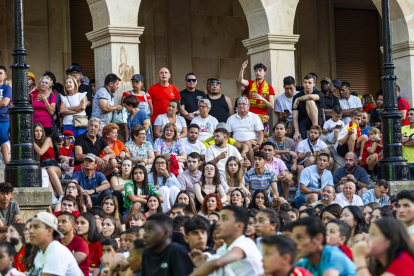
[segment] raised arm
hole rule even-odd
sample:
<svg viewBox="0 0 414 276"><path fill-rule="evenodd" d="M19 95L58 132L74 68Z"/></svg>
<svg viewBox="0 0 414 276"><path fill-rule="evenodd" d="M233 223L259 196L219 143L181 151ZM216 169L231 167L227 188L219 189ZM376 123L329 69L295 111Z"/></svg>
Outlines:
<svg viewBox="0 0 414 276"><path fill-rule="evenodd" d="M245 87L248 87L249 86L249 82L247 80L243 79L244 71L248 65L248 60L247 60L242 64L241 69L239 73L238 80L239 83Z"/></svg>

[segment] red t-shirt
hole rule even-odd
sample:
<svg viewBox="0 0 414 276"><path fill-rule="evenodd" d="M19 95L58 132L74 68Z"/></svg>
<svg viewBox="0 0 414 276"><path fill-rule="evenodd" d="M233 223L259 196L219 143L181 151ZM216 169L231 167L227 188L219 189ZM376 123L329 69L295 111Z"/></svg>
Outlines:
<svg viewBox="0 0 414 276"><path fill-rule="evenodd" d="M61 147L59 151L60 154L67 157L72 157L72 153L75 146L72 144L70 144L69 147L69 149L64 148L66 147Z"/></svg>
<svg viewBox="0 0 414 276"><path fill-rule="evenodd" d="M251 102L252 99L251 96L250 90L252 89L252 85L254 81L248 79L249 85L246 89L249 91L248 94L248 99L250 100L250 106L249 111L255 113L255 114L268 115L266 106L265 106L263 102L257 99L255 104ZM257 83L257 93L267 100L268 102L269 100L269 96L271 95L275 95L273 87L268 84L269 88L269 93L262 94L262 90L263 82L261 83Z"/></svg>
<svg viewBox="0 0 414 276"><path fill-rule="evenodd" d="M398 110L403 111L401 110L406 110L408 114L408 110L410 109L410 106L407 100L400 96L398 99ZM407 114L406 117L402 122L403 125L409 125L407 118Z"/></svg>
<svg viewBox="0 0 414 276"><path fill-rule="evenodd" d="M158 115L167 113L167 110L169 102L174 99L179 100L181 99L180 94L178 88L171 84L170 83L168 87L163 87L158 83L154 85L149 88L148 93L151 97L153 106L153 115L151 119L153 123Z"/></svg>
<svg viewBox="0 0 414 276"><path fill-rule="evenodd" d="M361 161L363 160L365 161L369 155L368 151L367 150L368 147L372 147L372 143L371 140L369 140L365 143L363 152ZM377 146L375 153L379 154L378 155L378 157L380 157L381 149L381 148ZM380 141L379 144L382 145L382 141Z"/></svg>
<svg viewBox="0 0 414 276"><path fill-rule="evenodd" d="M371 110L372 109L376 108L371 104L368 104L364 109L365 112L369 113Z"/></svg>
<svg viewBox="0 0 414 276"><path fill-rule="evenodd" d="M410 276L414 275L414 259L406 252L404 251L397 254L396 258L392 261L390 265L386 270L385 272L387 272L395 275L396 276Z"/></svg>
<svg viewBox="0 0 414 276"><path fill-rule="evenodd" d="M101 264L100 260L103 254L102 253L102 247L99 241L95 241L97 242L92 242L88 244L89 250L90 266L88 267L95 268L99 268Z"/></svg>
<svg viewBox="0 0 414 276"><path fill-rule="evenodd" d="M72 240L69 244L65 245L71 252L73 255L77 252L81 252L87 254L87 258L82 262L79 265L80 268L85 276L89 276L89 267L90 259L89 248L87 243L82 237L75 235ZM61 239L58 241L62 243Z"/></svg>
<svg viewBox="0 0 414 276"><path fill-rule="evenodd" d="M309 272L309 271L304 268L297 266L293 268L288 275L291 276L313 276L313 274ZM275 276L277 275L272 275Z"/></svg>
<svg viewBox="0 0 414 276"><path fill-rule="evenodd" d="M348 257L353 261L353 258L351 249L347 246L345 245L341 245L340 247L339 245L339 249Z"/></svg>
<svg viewBox="0 0 414 276"><path fill-rule="evenodd" d="M25 272L26 271L24 267L23 259L25 252L25 250L24 245L16 255L14 259L15 260L14 265L17 270L21 272Z"/></svg>
<svg viewBox="0 0 414 276"><path fill-rule="evenodd" d="M143 102L148 102L148 100L151 100L151 96L147 94L146 97L146 101L144 96L133 95L136 96L140 103ZM124 91L123 96L124 98L130 96L131 94L131 92L129 91L125 92Z"/></svg>
<svg viewBox="0 0 414 276"><path fill-rule="evenodd" d="M72 212L72 213L75 217L76 219L80 214L80 212L75 210L75 211ZM57 217L63 212L61 211L58 211L54 212L54 215Z"/></svg>

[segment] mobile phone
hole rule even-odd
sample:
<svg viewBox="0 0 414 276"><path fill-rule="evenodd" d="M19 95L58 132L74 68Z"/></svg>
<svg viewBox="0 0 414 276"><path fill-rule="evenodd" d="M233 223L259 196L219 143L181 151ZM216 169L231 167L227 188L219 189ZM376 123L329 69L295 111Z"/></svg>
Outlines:
<svg viewBox="0 0 414 276"><path fill-rule="evenodd" d="M286 110L285 108L284 113L290 113L290 112L287 108Z"/></svg>
<svg viewBox="0 0 414 276"><path fill-rule="evenodd" d="M341 127L341 125L336 125L335 127L336 129L340 129Z"/></svg>

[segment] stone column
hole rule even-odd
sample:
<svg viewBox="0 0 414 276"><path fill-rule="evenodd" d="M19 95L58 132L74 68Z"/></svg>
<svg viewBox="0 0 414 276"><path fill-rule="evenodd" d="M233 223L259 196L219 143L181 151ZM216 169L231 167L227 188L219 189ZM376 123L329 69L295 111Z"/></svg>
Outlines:
<svg viewBox="0 0 414 276"><path fill-rule="evenodd" d="M414 97L413 93L414 89L414 41L409 41L392 45L393 59L395 66L395 74L397 77L397 83L401 88L401 95L409 102L411 107L413 107L413 101Z"/></svg>
<svg viewBox="0 0 414 276"><path fill-rule="evenodd" d="M283 78L287 76L291 76L295 77L295 58L294 53L295 49L295 45L298 41L300 35L278 35L269 33L269 34L243 40L243 44L248 50L248 54L250 57L250 65L252 66L257 63L264 63L268 69L266 76L266 81L273 86L276 96L276 97L283 93ZM270 117L270 127L272 128L277 121L277 117L274 112L274 110L267 112L274 115ZM254 79L254 73L252 69L252 79Z"/></svg>

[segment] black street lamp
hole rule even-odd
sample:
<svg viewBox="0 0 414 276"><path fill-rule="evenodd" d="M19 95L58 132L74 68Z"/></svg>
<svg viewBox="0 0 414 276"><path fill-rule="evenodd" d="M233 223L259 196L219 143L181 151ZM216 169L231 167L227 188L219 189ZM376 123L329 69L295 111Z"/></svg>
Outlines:
<svg viewBox="0 0 414 276"><path fill-rule="evenodd" d="M384 62L383 69L384 75L382 79L384 98L384 111L381 115L382 121L383 145L383 160L379 161L378 170L380 179L391 181L409 180L409 167L407 161L402 156L402 136L401 129L402 125L401 120L402 116L397 107L396 86L396 82L397 78L394 74L394 65L392 59L390 24L389 0L382 0L383 41L383 48Z"/></svg>
<svg viewBox="0 0 414 276"><path fill-rule="evenodd" d="M21 0L14 0L14 23L15 37L13 55L12 73L13 89L12 97L13 105L9 108L8 112L10 116L10 129L11 135L10 139L11 149L11 161L6 165L5 174L5 180L10 183L15 187L41 187L41 173L39 165L34 159L33 138L33 116L34 110L31 105L29 100L28 81L28 71L29 65L26 64L26 54L24 46L23 4Z"/></svg>

